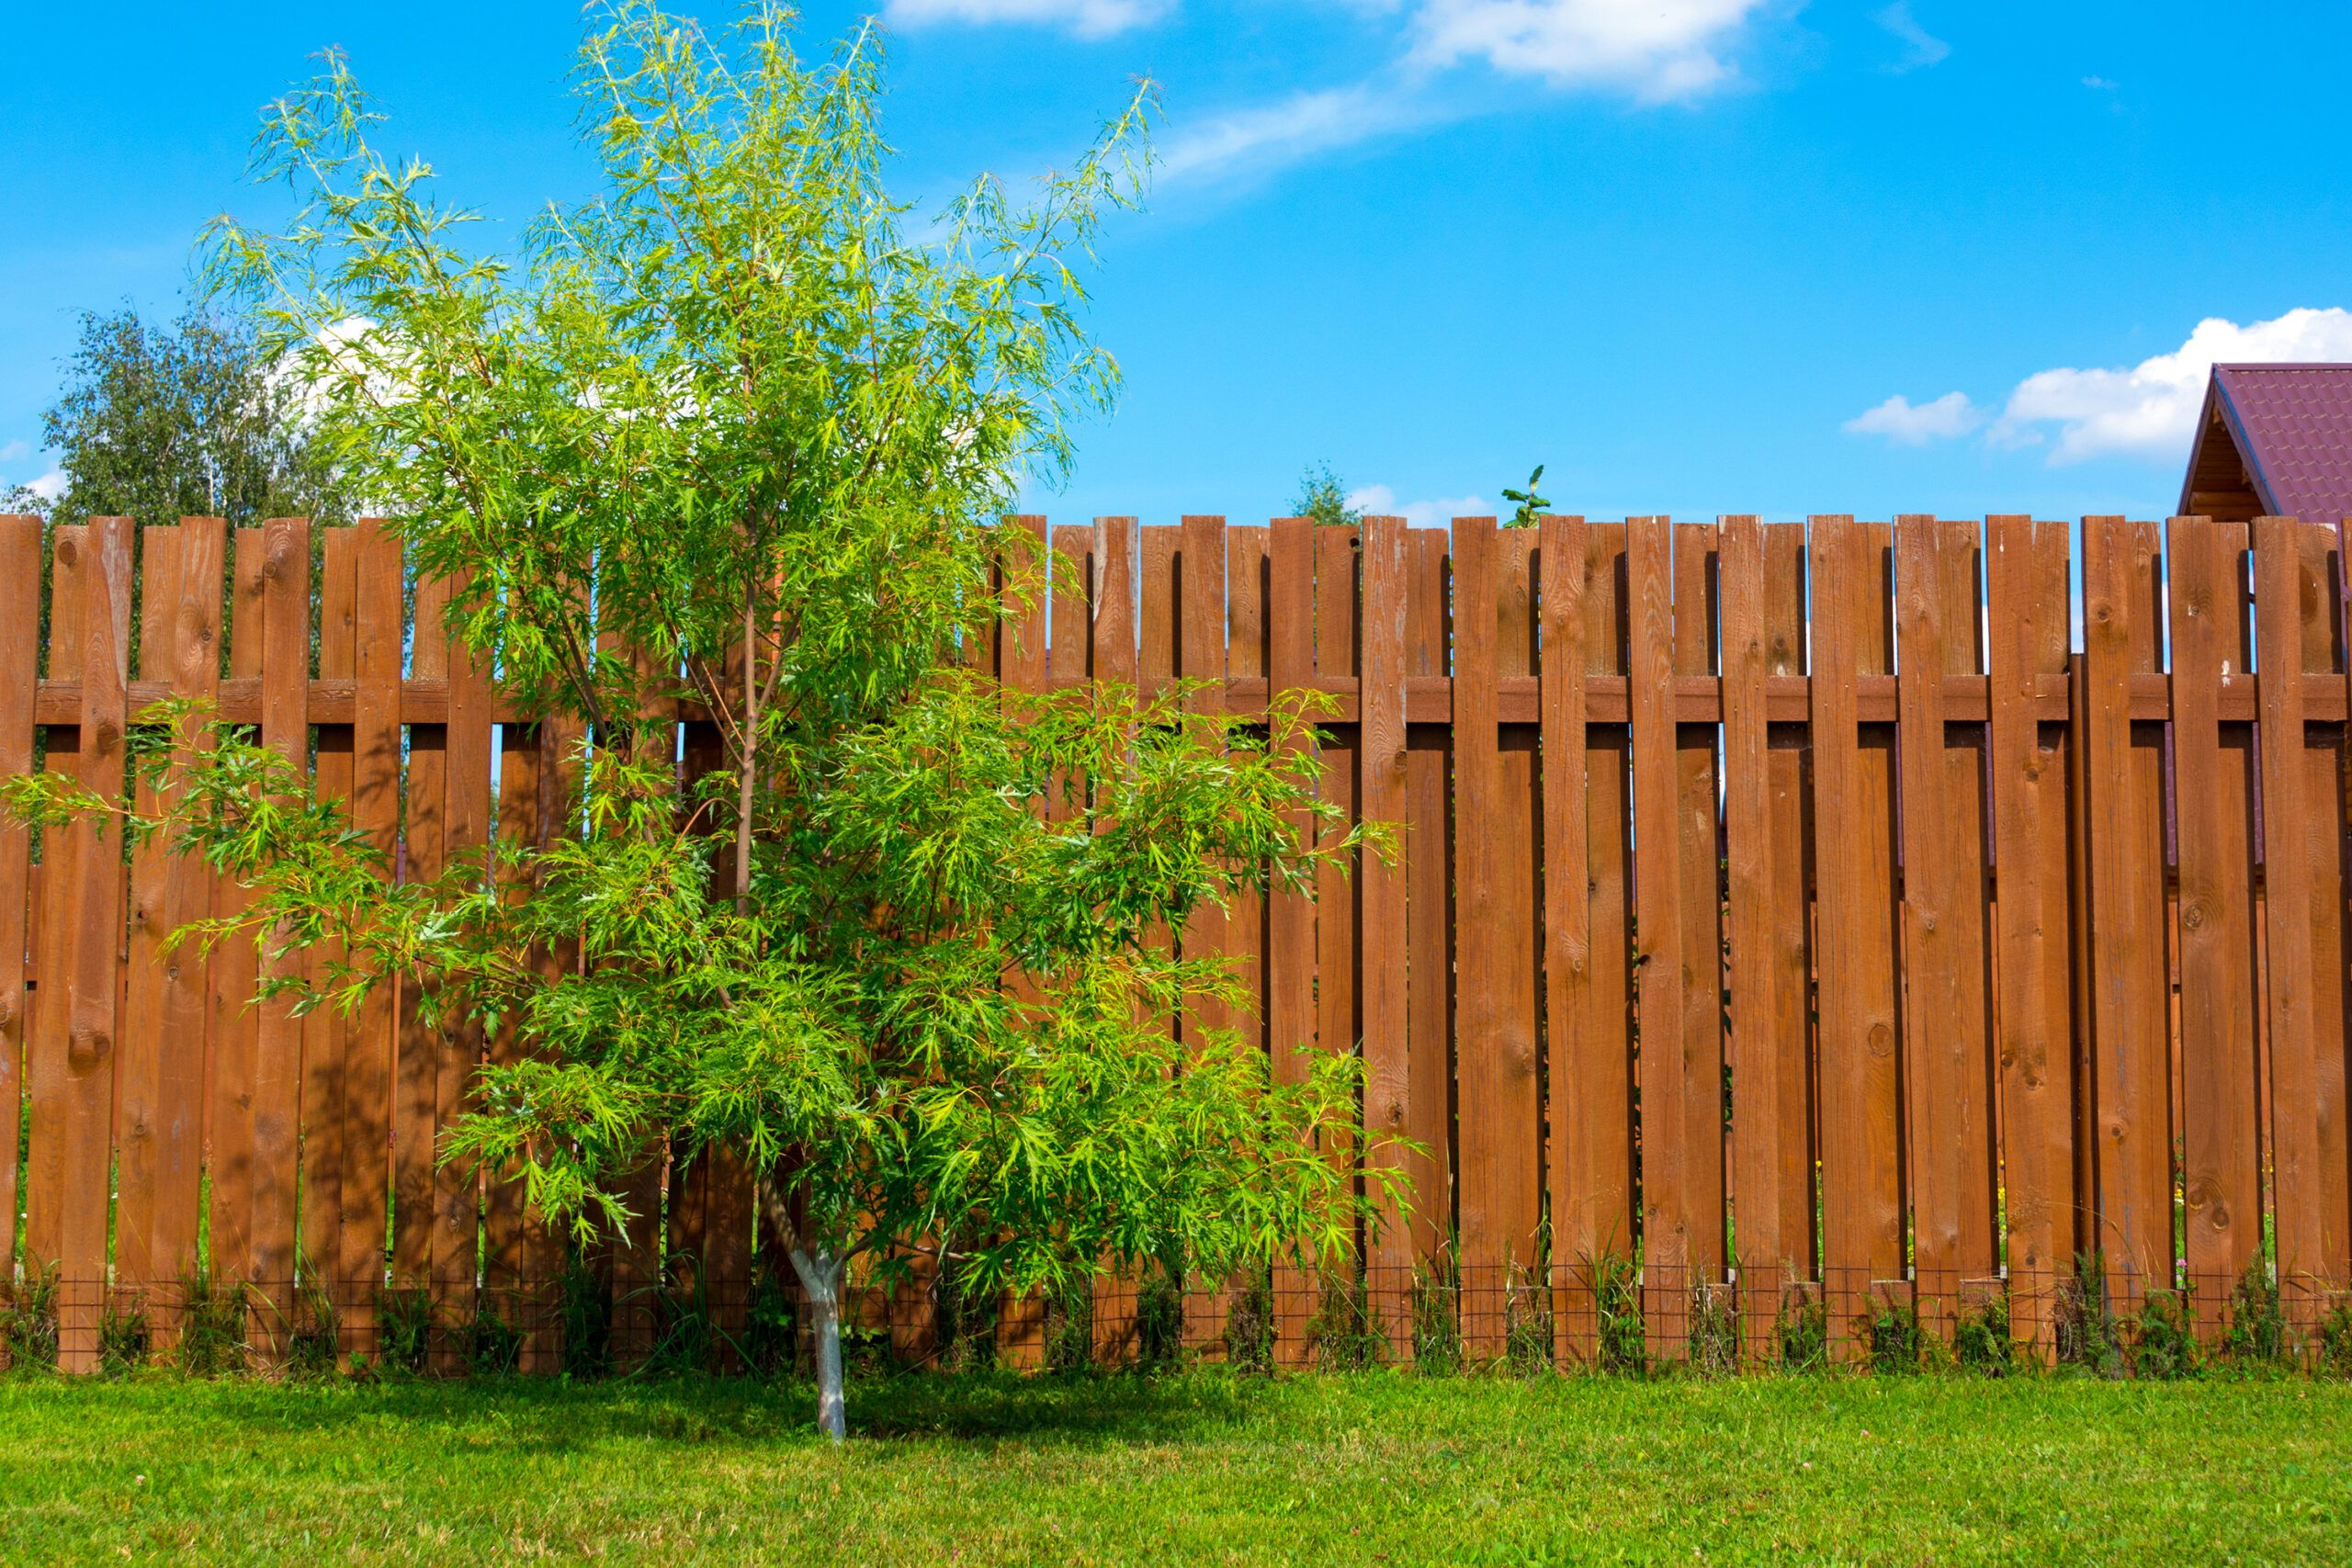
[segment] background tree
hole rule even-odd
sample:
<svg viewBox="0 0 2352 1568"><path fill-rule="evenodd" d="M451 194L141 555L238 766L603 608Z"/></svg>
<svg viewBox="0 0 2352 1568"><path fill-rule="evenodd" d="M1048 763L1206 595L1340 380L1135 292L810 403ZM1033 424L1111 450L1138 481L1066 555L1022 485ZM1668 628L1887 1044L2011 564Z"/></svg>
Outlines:
<svg viewBox="0 0 2352 1568"><path fill-rule="evenodd" d="M149 323L127 304L114 312L84 312L58 400L42 416L42 445L56 454L66 488L50 502L21 487L6 502L6 510L35 513L51 523L83 523L92 516L130 516L139 524L175 523L183 515L216 515L236 525L254 525L270 516L308 516L329 523L350 520L332 468L309 434L295 378L275 372L251 327L234 316L192 307L169 327Z"/></svg>
<svg viewBox="0 0 2352 1568"><path fill-rule="evenodd" d="M1363 508L1349 506L1346 488L1327 461L1308 466L1302 473L1298 491L1292 503L1292 515L1313 518L1318 525L1357 525L1363 520Z"/></svg>
<svg viewBox="0 0 2352 1568"><path fill-rule="evenodd" d="M883 188L878 39L861 31L820 68L795 57L781 10L755 8L726 39L627 0L602 14L580 57L581 124L603 162L602 197L542 217L512 258L462 250L469 216L434 204L429 166L378 152L375 114L342 62L267 111L257 168L293 186L298 211L282 231L220 225L211 276L257 311L263 350L299 369L322 450L362 494L381 498L420 570L452 580L448 624L530 710L578 719L590 736L577 829L539 849L510 841L432 882L402 884L288 762L222 728L177 757L146 757L176 804L160 829L254 888L246 912L198 929L279 948L338 939L347 957L270 987L347 1007L399 974L426 981L431 1008L517 1029L528 1059L487 1068L444 1154L522 1176L534 1206L586 1235L622 1218L616 1181L659 1147L741 1149L815 1316L823 1427L844 1430L838 1314L849 1267L888 1280L919 1253L946 1254L968 1295L1066 1285L1105 1267L1229 1270L1306 1251L1337 1252L1391 1201L1389 1162L1369 1162L1370 1193L1315 1146L1352 1120L1357 1065L1320 1055L1295 1086L1231 1032L1201 1026L1207 1001L1247 1002L1231 966L1155 942L1201 906L1272 882L1301 889L1363 840L1314 797L1311 749L1285 748L1308 715L1280 705L1260 728L1116 687L1016 699L968 668L1043 576L993 525L1025 477L1063 471L1073 418L1108 404L1117 372L1076 319L1098 223L1140 191L1148 89L1027 205L983 179L915 240ZM726 768L699 781L674 777L670 728L642 746L629 716L684 699L704 705L725 742ZM12 785L18 809L41 820L97 803L51 779ZM559 941L581 955L559 973L533 958Z"/></svg>

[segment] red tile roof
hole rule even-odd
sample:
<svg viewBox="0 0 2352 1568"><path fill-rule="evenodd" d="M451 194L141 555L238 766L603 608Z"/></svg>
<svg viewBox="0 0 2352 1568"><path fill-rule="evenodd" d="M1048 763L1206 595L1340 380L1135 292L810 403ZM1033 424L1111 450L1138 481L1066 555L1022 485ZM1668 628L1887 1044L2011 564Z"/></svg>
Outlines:
<svg viewBox="0 0 2352 1568"><path fill-rule="evenodd" d="M2202 446L2217 399L2267 513L2333 524L2352 516L2352 364L2230 364L2214 366L2197 440Z"/></svg>

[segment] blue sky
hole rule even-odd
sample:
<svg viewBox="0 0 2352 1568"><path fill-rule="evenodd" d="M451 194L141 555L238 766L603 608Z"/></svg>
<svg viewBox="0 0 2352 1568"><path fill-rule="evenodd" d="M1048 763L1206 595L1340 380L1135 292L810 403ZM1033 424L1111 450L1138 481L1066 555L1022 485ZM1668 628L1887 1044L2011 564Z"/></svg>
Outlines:
<svg viewBox="0 0 2352 1568"><path fill-rule="evenodd" d="M1539 460L1557 507L1589 513L2166 513L2174 503L2204 363L2213 358L2352 358L2340 62L2352 46L2352 6L1591 0L886 0L900 190L933 201L983 169L1016 178L1066 159L1147 73L1164 87L1163 173L1147 212L1111 232L1091 321L1129 376L1116 415L1085 431L1072 483L1033 502L1063 521L1103 513L1259 518L1285 510L1303 464L1324 459L1376 506L1424 520L1494 505ZM239 182L255 109L337 42L393 117L387 142L430 157L457 197L510 220L590 191L593 170L571 139L563 80L579 20L568 5L29 6L11 0L0 24L17 62L0 158L0 484L48 473L37 426L82 308L174 309L197 230L215 211L266 212L271 197ZM810 49L854 24L865 7L816 3L804 15Z"/></svg>

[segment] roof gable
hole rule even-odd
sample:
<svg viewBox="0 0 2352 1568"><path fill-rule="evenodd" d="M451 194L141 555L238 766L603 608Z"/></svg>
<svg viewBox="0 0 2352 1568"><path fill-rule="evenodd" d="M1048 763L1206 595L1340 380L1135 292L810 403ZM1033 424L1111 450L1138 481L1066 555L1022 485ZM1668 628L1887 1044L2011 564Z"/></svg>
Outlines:
<svg viewBox="0 0 2352 1568"><path fill-rule="evenodd" d="M2183 513L2192 512L2191 494L2210 486L2218 454L2208 449L2216 437L2226 434L2266 513L2334 523L2352 515L2352 364L2231 364L2213 367L2191 455L2182 502Z"/></svg>

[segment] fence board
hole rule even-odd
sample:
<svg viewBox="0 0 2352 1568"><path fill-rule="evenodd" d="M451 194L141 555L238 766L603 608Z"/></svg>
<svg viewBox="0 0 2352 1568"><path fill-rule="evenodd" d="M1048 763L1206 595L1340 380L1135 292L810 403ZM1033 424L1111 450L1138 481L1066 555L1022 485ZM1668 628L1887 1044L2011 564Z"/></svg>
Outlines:
<svg viewBox="0 0 2352 1568"><path fill-rule="evenodd" d="M2187 1267L2220 1307L2205 1323L2211 1331L2221 1328L2227 1292L2259 1243L2260 1190L2257 1066L2250 981L2253 970L2254 753L2245 728L2219 721L2221 691L2247 673L2240 570L2246 531L2218 526L2205 518L2175 517L2167 527L2180 963L2179 1025Z"/></svg>
<svg viewBox="0 0 2352 1568"><path fill-rule="evenodd" d="M214 954L209 1032L214 1050L208 1139L208 1171L210 1191L209 1252L215 1279L225 1285L255 1279L253 1242L258 1012L252 1000L260 973L254 943L241 934L225 942ZM266 561L262 529L242 527L235 532L228 669L232 678L258 680L263 670L265 568ZM250 897L230 878L214 885L215 915L235 918L246 908Z"/></svg>
<svg viewBox="0 0 2352 1568"><path fill-rule="evenodd" d="M2312 1010L2321 1168L2321 1279L2338 1288L2352 1285L2352 1127L2347 1127L2347 1079L2352 1071L2352 953L2346 952L2345 860L2347 852L2345 752L2347 726L2323 724L2307 727L2305 754L2311 828L2301 848L2312 868L2309 907L2312 921L2314 994ZM2299 533L2302 589L2301 606L2304 671L2335 677L2344 666L2344 563L2336 527L2305 525Z"/></svg>
<svg viewBox="0 0 2352 1568"><path fill-rule="evenodd" d="M1814 1280L1817 1276L1815 1236L1815 1102L1813 1063L1812 908L1809 871L1813 863L1808 733L1803 724L1767 725L1767 825L1772 840L1768 893L1771 906L1769 962L1778 968L1772 1021L1780 1116L1777 1135L1781 1159L1779 1249L1759 1261L1782 1266L1784 1280ZM1765 679L1803 679L1806 649L1804 531L1801 525L1777 525L1763 529Z"/></svg>
<svg viewBox="0 0 2352 1568"><path fill-rule="evenodd" d="M1590 1354L1596 1333L1593 1270L1604 1258L1630 1262L1636 1244L1634 1101L1635 1085L1634 957L1638 943L1634 921L1629 775L1632 745L1626 722L1595 722L1587 693L1584 764L1590 979L1575 1055L1582 1095L1576 1121L1584 1136L1572 1175L1575 1191L1558 1245L1571 1274L1572 1354ZM1589 677L1625 680L1633 607L1628 595L1626 525L1620 524L1587 524L1582 667Z"/></svg>
<svg viewBox="0 0 2352 1568"><path fill-rule="evenodd" d="M113 1262L118 1279L142 1281L157 1279L156 1209L164 1193L159 1168L167 1152L185 1145L165 1124L177 1109L164 1098L163 1076L166 1056L187 1057L187 1046L168 1039L163 1008L167 969L159 953L170 931L166 885L175 860L167 841L152 839L131 849L120 1034L117 1053L116 1156L118 1201ZM139 674L149 679L176 668L182 534L175 525L146 528L141 547L141 626L137 656ZM134 781L133 809L152 817L162 803L144 777ZM201 1063L200 1034L193 1056Z"/></svg>
<svg viewBox="0 0 2352 1568"><path fill-rule="evenodd" d="M125 870L119 833L78 825L66 829L73 912L66 980L66 1031L51 1047L63 1055L63 1119L56 1125L64 1144L62 1218L55 1258L63 1278L58 1304L61 1368L85 1371L96 1364L96 1333L107 1259L107 1218L116 1071ZM132 596L131 525L127 518L95 518L84 539L83 697L76 760L83 785L109 803L122 801L126 751L129 631Z"/></svg>
<svg viewBox="0 0 2352 1568"><path fill-rule="evenodd" d="M1898 630L1904 963L1909 986L1903 1013L1917 1275L1921 1286L1921 1309L1949 1338L1960 1273L1962 1226L1962 1102L1968 1051L1958 944L1962 932L1960 873L1947 825L1959 805L1947 795L1942 672L1946 669L1941 530L1931 516L1900 518L1894 527Z"/></svg>
<svg viewBox="0 0 2352 1568"><path fill-rule="evenodd" d="M1093 521L1090 573L1088 672L1099 682L1133 688L1137 679L1136 576L1137 526L1133 517L1098 517ZM1138 1292L1144 1282L1143 1269L1124 1276L1098 1279L1093 1291L1093 1349L1098 1359L1113 1363L1132 1356L1137 1348Z"/></svg>
<svg viewBox="0 0 2352 1568"><path fill-rule="evenodd" d="M1555 1359L1563 1364L1589 1355L1589 1294L1563 1248L1590 1240L1569 1218L1586 1197L1593 1134L1586 1118L1606 1100L1598 1091L1588 1100L1586 1063L1579 1052L1592 1004L1585 704L1587 539L1582 517L1546 515L1540 522L1538 550L1543 976L1546 1190Z"/></svg>
<svg viewBox="0 0 2352 1568"><path fill-rule="evenodd" d="M2040 1352L2051 1345L2052 1325L2045 1280L2067 1260L2073 1243L2073 1107L2066 976L2065 786L2063 746L2045 745L2030 697L2035 677L2063 671L2066 663L2065 528L2020 517L1996 517L1989 522L1987 580L1992 633L1987 648L1996 850L1997 1018L2002 1082L2010 1278L2028 1286L2014 1292L2011 1307L2013 1337Z"/></svg>
<svg viewBox="0 0 2352 1568"><path fill-rule="evenodd" d="M1685 969L1681 1065L1687 1131L1683 1171L1690 1226L1690 1284L1695 1288L1718 1286L1724 1278L1726 1209L1724 1007L1723 851L1718 795L1719 724L1680 722L1676 726L1679 864L1682 905L1680 940ZM1716 672L1716 526L1710 523L1674 525L1674 661L1678 678L1704 678Z"/></svg>
<svg viewBox="0 0 2352 1568"><path fill-rule="evenodd" d="M25 1056L30 998L26 982L31 893L31 830L10 817L0 814L0 1280L15 1279L17 1219L20 1211L18 1148L23 1099L27 1086ZM0 516L0 776L31 773L34 734L34 692L39 672L41 525L38 517Z"/></svg>
<svg viewBox="0 0 2352 1568"><path fill-rule="evenodd" d="M427 1285L435 1279L435 1159L441 1120L441 1029L428 1024L423 1015L428 998L414 976L402 976L396 994L397 1078L392 1181L394 1190L391 1280L403 1290ZM407 727L408 747L399 864L400 878L412 885L430 882L444 871L447 854L447 726L418 723ZM410 667L418 678L447 679L449 644L441 628L447 587L445 580L428 579L417 584Z"/></svg>
<svg viewBox="0 0 2352 1568"><path fill-rule="evenodd" d="M1781 1039L1782 968L1774 946L1775 837L1765 682L1770 661L1766 628L1766 568L1762 530L1753 515L1722 520L1719 566L1724 721L1724 806L1728 881L1726 898L1733 1158L1731 1178L1744 1347L1751 1355L1763 1346L1779 1314L1785 1269L1782 1124L1780 1064L1789 1046Z"/></svg>
<svg viewBox="0 0 2352 1568"><path fill-rule="evenodd" d="M385 1281L391 1156L395 987L382 985L368 994L352 1019L345 1043L344 1116L347 1141L334 1269L349 1294L345 1312L356 1343L373 1343L375 1290ZM399 850L401 660L404 633L401 546L385 523L364 519L355 531L358 577L355 608L355 716L351 744L353 822L390 867Z"/></svg>
<svg viewBox="0 0 2352 1568"><path fill-rule="evenodd" d="M456 636L445 644L450 694L443 767L442 853L445 870L455 870L467 886L480 886L486 875L485 853L491 841L492 752L496 735L491 717L492 674L488 660ZM454 1329L470 1322L478 1307L476 1293L481 1269L481 1179L479 1172L461 1161L439 1165L434 1180L432 1265L435 1299ZM479 1024L452 1016L441 1029L436 1055L436 1118L444 1132L469 1110L484 1044ZM453 1341L436 1351L436 1363L447 1366L458 1349Z"/></svg>
<svg viewBox="0 0 2352 1568"><path fill-rule="evenodd" d="M2089 784L2090 942L2099 1241L2126 1302L2153 1281L2167 1285L2171 1278L2170 1128L2163 919L2165 863L2158 737L2134 728L2129 706L2130 676L2154 665L2151 619L2157 594L2154 530L2115 518L2085 520L2085 659L2087 706L2083 724Z"/></svg>
<svg viewBox="0 0 2352 1568"><path fill-rule="evenodd" d="M1452 755L1451 727L1408 724L1408 762L1401 849L1407 889L1408 995L1407 1017L1410 1058L1410 1131L1424 1152L1409 1162L1415 1183L1413 1247L1418 1258L1433 1259L1458 1239L1453 1206L1454 1082L1453 1062L1453 927L1449 796ZM1442 531L1426 528L1408 534L1409 584L1406 612L1405 677L1443 682L1448 674L1448 538Z"/></svg>
<svg viewBox="0 0 2352 1568"><path fill-rule="evenodd" d="M2311 1018L2317 996L2311 923L2304 914L2312 893L2309 862L2291 849L2305 840L2313 806L2301 756L2306 726L2301 682L2274 678L2303 666L2301 618L2302 586L2297 523L2266 516L2253 523L2259 667L2269 677L2260 681L2262 791L2265 807L2265 931L2267 958L2266 1006L2272 1067L2272 1118L2278 1278L2292 1321L2308 1322L2316 1303L2311 1285L2324 1270L2318 1063Z"/></svg>
<svg viewBox="0 0 2352 1568"><path fill-rule="evenodd" d="M1404 1152L1391 1140L1409 1136L1414 1122L1407 1009L1408 949L1407 888L1401 865L1379 853L1360 854L1356 885L1362 933L1359 1006L1365 1072L1363 1122L1371 1144L1363 1157L1378 1169L1404 1169ZM1404 820L1408 759L1405 696L1407 574L1406 522L1398 516L1366 517L1361 531L1360 715L1357 806L1362 820L1395 825ZM1394 1204L1384 1209L1366 1256L1369 1311L1389 1344L1405 1341L1410 1335L1408 1277L1413 1256L1405 1210Z"/></svg>
<svg viewBox="0 0 2352 1568"><path fill-rule="evenodd" d="M345 1080L351 1030L340 1008L324 1007L312 1010L300 1023L303 1061L300 1088L301 1168L298 1271L303 1278L322 1281L345 1307L352 1306L340 1270L344 1179L356 1146L356 1133L345 1119ZM357 561L354 529L338 527L321 530L316 670L322 678L356 679L357 649ZM312 786L317 798L334 803L347 816L353 811L354 744L351 726L318 724L312 749ZM342 952L341 943L324 942L302 954L311 983L322 981Z"/></svg>
<svg viewBox="0 0 2352 1568"><path fill-rule="evenodd" d="M1645 1311L1651 1353L1672 1358L1684 1348L1693 1228L1686 1171L1692 1153L1682 1136L1689 1130L1687 1083L1679 1043L1687 1040L1684 1011L1709 999L1687 995L1691 968L1683 953L1679 780L1675 759L1672 541L1665 518L1629 519L1627 561L1631 632L1629 703L1631 715L1635 923L1640 956L1638 988L1641 1209Z"/></svg>

